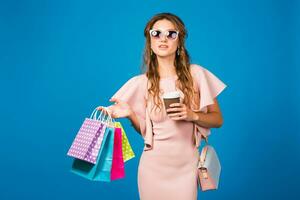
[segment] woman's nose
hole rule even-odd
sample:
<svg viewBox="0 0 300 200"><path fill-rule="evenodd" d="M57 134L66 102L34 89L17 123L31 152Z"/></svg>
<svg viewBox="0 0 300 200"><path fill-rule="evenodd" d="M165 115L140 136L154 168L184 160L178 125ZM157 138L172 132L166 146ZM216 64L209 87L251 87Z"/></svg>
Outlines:
<svg viewBox="0 0 300 200"><path fill-rule="evenodd" d="M164 35L160 38L161 42L166 42L167 41L167 37Z"/></svg>
<svg viewBox="0 0 300 200"><path fill-rule="evenodd" d="M159 38L160 38L160 41L167 41L167 36L165 34L161 34Z"/></svg>

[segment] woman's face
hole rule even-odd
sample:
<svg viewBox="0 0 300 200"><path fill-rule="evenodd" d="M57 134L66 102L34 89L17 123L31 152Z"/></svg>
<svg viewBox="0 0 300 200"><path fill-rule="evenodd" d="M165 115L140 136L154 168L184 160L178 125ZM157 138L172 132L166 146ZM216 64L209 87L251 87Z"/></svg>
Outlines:
<svg viewBox="0 0 300 200"><path fill-rule="evenodd" d="M150 33L151 47L151 48L156 55L160 57L167 57L175 55L178 45L178 34L174 31L177 31L173 23L165 19L157 21L154 25L153 24L152 33ZM167 33L169 33L169 36L166 36Z"/></svg>

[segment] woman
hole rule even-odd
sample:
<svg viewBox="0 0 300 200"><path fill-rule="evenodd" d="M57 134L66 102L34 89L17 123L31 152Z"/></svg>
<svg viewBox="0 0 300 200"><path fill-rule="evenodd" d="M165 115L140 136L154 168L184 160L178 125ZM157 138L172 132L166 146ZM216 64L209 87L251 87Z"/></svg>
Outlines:
<svg viewBox="0 0 300 200"><path fill-rule="evenodd" d="M198 148L201 141L201 134L207 136L210 132L210 128L222 126L223 120L216 96L227 86L202 66L190 64L188 53L185 47L186 30L184 24L180 18L170 13L161 13L154 16L147 24L144 30L146 41L144 56L145 73L131 78L114 94L110 101L116 103L108 108L113 118L128 118L134 127L143 137L145 141L145 147L140 159L138 170L138 184L140 199L145 200L190 200L197 199L197 180ZM181 95L181 102L171 104L171 108L166 110L162 97L166 92L179 91Z"/></svg>

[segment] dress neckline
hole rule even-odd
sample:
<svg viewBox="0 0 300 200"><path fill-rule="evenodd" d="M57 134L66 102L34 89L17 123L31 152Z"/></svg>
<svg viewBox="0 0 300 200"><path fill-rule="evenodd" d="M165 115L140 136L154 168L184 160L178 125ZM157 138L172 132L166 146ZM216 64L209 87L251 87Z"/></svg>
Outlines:
<svg viewBox="0 0 300 200"><path fill-rule="evenodd" d="M174 76L163 77L159 79L161 80L165 80L172 79L176 79L177 77L177 75L172 75Z"/></svg>

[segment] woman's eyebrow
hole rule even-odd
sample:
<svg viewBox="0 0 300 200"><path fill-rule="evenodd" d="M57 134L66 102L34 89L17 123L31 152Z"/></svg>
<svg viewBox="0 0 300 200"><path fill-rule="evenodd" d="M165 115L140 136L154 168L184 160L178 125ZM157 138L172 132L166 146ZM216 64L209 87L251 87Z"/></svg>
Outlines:
<svg viewBox="0 0 300 200"><path fill-rule="evenodd" d="M176 30L176 28L163 29L157 28L152 28L155 30L166 30L164 31Z"/></svg>

